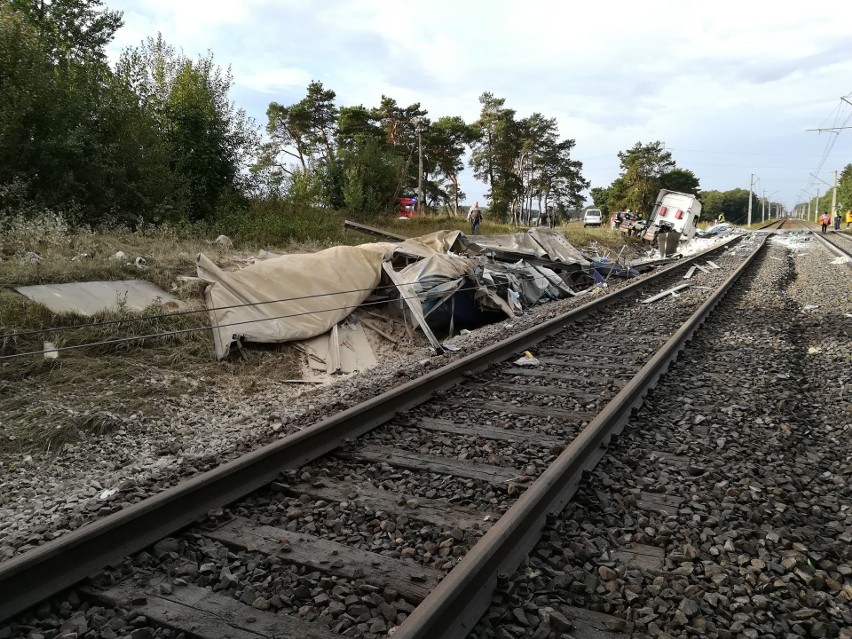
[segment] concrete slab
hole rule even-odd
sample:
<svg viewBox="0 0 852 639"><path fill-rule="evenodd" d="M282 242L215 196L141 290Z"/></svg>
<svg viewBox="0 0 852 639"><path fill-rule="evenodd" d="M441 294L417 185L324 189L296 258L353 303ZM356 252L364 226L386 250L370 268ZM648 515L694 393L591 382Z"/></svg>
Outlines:
<svg viewBox="0 0 852 639"><path fill-rule="evenodd" d="M17 291L33 301L42 304L52 311L58 313L74 313L87 316L91 316L99 312L123 309L140 312L158 300L169 310L176 310L185 306L180 300L153 284L143 280L127 280L125 281L101 281L38 285L17 287Z"/></svg>

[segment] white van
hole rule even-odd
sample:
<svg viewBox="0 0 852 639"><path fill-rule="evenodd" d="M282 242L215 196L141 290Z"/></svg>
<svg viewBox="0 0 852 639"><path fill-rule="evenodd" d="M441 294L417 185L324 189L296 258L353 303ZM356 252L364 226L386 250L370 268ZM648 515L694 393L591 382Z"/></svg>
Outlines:
<svg viewBox="0 0 852 639"><path fill-rule="evenodd" d="M600 227L603 222L603 215L601 209L591 208L585 211L583 219L583 227L592 226L596 226Z"/></svg>

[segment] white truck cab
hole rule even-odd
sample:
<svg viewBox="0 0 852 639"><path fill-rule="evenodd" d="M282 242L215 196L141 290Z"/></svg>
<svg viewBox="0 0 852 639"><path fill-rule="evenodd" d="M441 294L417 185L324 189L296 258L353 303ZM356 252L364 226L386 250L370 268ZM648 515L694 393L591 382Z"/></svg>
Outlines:
<svg viewBox="0 0 852 639"><path fill-rule="evenodd" d="M655 203L649 222L649 229L655 227L660 231L675 232L679 233L681 238L688 239L694 237L701 212L702 206L695 195L671 191L663 189L659 194Z"/></svg>

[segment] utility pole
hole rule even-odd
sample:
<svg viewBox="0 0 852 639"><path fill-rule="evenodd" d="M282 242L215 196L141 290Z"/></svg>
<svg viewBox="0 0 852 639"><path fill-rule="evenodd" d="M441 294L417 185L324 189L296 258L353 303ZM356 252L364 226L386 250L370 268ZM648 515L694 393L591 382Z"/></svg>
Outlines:
<svg viewBox="0 0 852 639"><path fill-rule="evenodd" d="M419 167L418 172L418 215L423 214L423 160L422 137L422 128L423 130L422 122L417 122L418 142Z"/></svg>
<svg viewBox="0 0 852 639"><path fill-rule="evenodd" d="M766 219L765 209L766 207L766 197L765 188L763 188L762 191L763 195L761 203L761 211L762 223L765 223Z"/></svg>
<svg viewBox="0 0 852 639"><path fill-rule="evenodd" d="M839 172L835 171L834 176L834 183L832 193L831 215L834 216L836 212L837 187L838 177L838 173Z"/></svg>
<svg viewBox="0 0 852 639"><path fill-rule="evenodd" d="M752 172L751 177L749 195L748 212L747 225L750 226L752 222L752 195L754 179L754 175Z"/></svg>
<svg viewBox="0 0 852 639"><path fill-rule="evenodd" d="M817 186L817 190L815 203L814 210L815 215L814 218L814 222L817 222L819 219L819 186Z"/></svg>

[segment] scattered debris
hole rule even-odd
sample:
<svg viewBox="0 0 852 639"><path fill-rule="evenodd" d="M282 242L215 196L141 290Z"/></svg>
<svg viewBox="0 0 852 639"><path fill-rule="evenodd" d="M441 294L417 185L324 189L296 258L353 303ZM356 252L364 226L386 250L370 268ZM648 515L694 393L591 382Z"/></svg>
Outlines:
<svg viewBox="0 0 852 639"><path fill-rule="evenodd" d="M686 288L690 286L688 283L679 285L671 289L669 289L642 301L641 303L646 304L665 298L667 296L671 295L676 297L677 292Z"/></svg>
<svg viewBox="0 0 852 639"><path fill-rule="evenodd" d="M835 265L842 265L852 263L849 257L845 256L839 256L831 261L830 264Z"/></svg>
<svg viewBox="0 0 852 639"><path fill-rule="evenodd" d="M692 265L684 276L683 279L691 279L693 275L697 269L696 265Z"/></svg>
<svg viewBox="0 0 852 639"><path fill-rule="evenodd" d="M207 241L208 244L214 244L222 246L224 248L229 249L233 248L233 244L232 239L225 235L219 235L216 239L211 241Z"/></svg>
<svg viewBox="0 0 852 639"><path fill-rule="evenodd" d="M213 328L216 357L227 357L232 344L244 341L265 342L293 341L322 335L368 299L370 304L386 302L390 310L400 316L411 338L418 327L438 354L444 350L434 331L454 334L457 330L474 328L512 316L534 303L573 296L593 283L589 261L561 235L541 227L513 235L470 238L459 231L442 231L396 243L382 242L357 246L338 246L312 254L269 257L234 271L224 271L203 255L198 256L197 275L209 284L204 294ZM617 265L610 267L622 271L625 278L638 273ZM356 224L358 230L370 229ZM374 229L376 235L388 235Z"/></svg>
<svg viewBox="0 0 852 639"><path fill-rule="evenodd" d="M44 359L58 359L60 353L56 349L55 343L48 341L43 342Z"/></svg>
<svg viewBox="0 0 852 639"><path fill-rule="evenodd" d="M541 365L541 362L529 351L524 351L524 355L519 359L514 361L513 363L518 366L525 367L536 367Z"/></svg>
<svg viewBox="0 0 852 639"><path fill-rule="evenodd" d="M37 285L18 287L15 290L35 302L43 305L55 313L75 313L80 315L91 316L100 312L122 309L139 312L158 302L168 309L175 310L184 306L180 300L153 284L143 280L126 280L124 281L103 281Z"/></svg>
<svg viewBox="0 0 852 639"><path fill-rule="evenodd" d="M315 372L323 372L329 374L341 373L347 374L368 369L379 364L376 356L365 335L362 322L353 319L342 324L336 325L327 333L310 339L297 342L296 346L307 355L309 367Z"/></svg>
<svg viewBox="0 0 852 639"><path fill-rule="evenodd" d="M112 257L112 259L121 260L126 259L126 255L123 251L119 250Z"/></svg>
<svg viewBox="0 0 852 639"><path fill-rule="evenodd" d="M111 488L105 490L99 494L98 499L102 501L107 500L119 492L118 488Z"/></svg>
<svg viewBox="0 0 852 639"><path fill-rule="evenodd" d="M138 256L135 260L133 264L137 269L141 270L145 270L148 259L143 256Z"/></svg>
<svg viewBox="0 0 852 639"><path fill-rule="evenodd" d="M89 253L81 253L72 258L71 259L72 262L77 261L83 260L91 257Z"/></svg>
<svg viewBox="0 0 852 639"><path fill-rule="evenodd" d="M809 311L814 310L819 308L819 305L807 304L803 307L803 311Z"/></svg>
<svg viewBox="0 0 852 639"><path fill-rule="evenodd" d="M31 251L28 251L22 256L20 260L22 264L34 264L42 261L42 257L36 253Z"/></svg>
<svg viewBox="0 0 852 639"><path fill-rule="evenodd" d="M707 259L706 264L711 268L716 270L720 270L722 267L712 261L708 260Z"/></svg>
<svg viewBox="0 0 852 639"><path fill-rule="evenodd" d="M460 347L452 343L448 342L443 342L441 345L445 351L452 352L457 352L461 350Z"/></svg>
<svg viewBox="0 0 852 639"><path fill-rule="evenodd" d="M809 347L807 353L810 354L818 354L822 352L822 349L819 347L815 347L811 346L813 347Z"/></svg>

